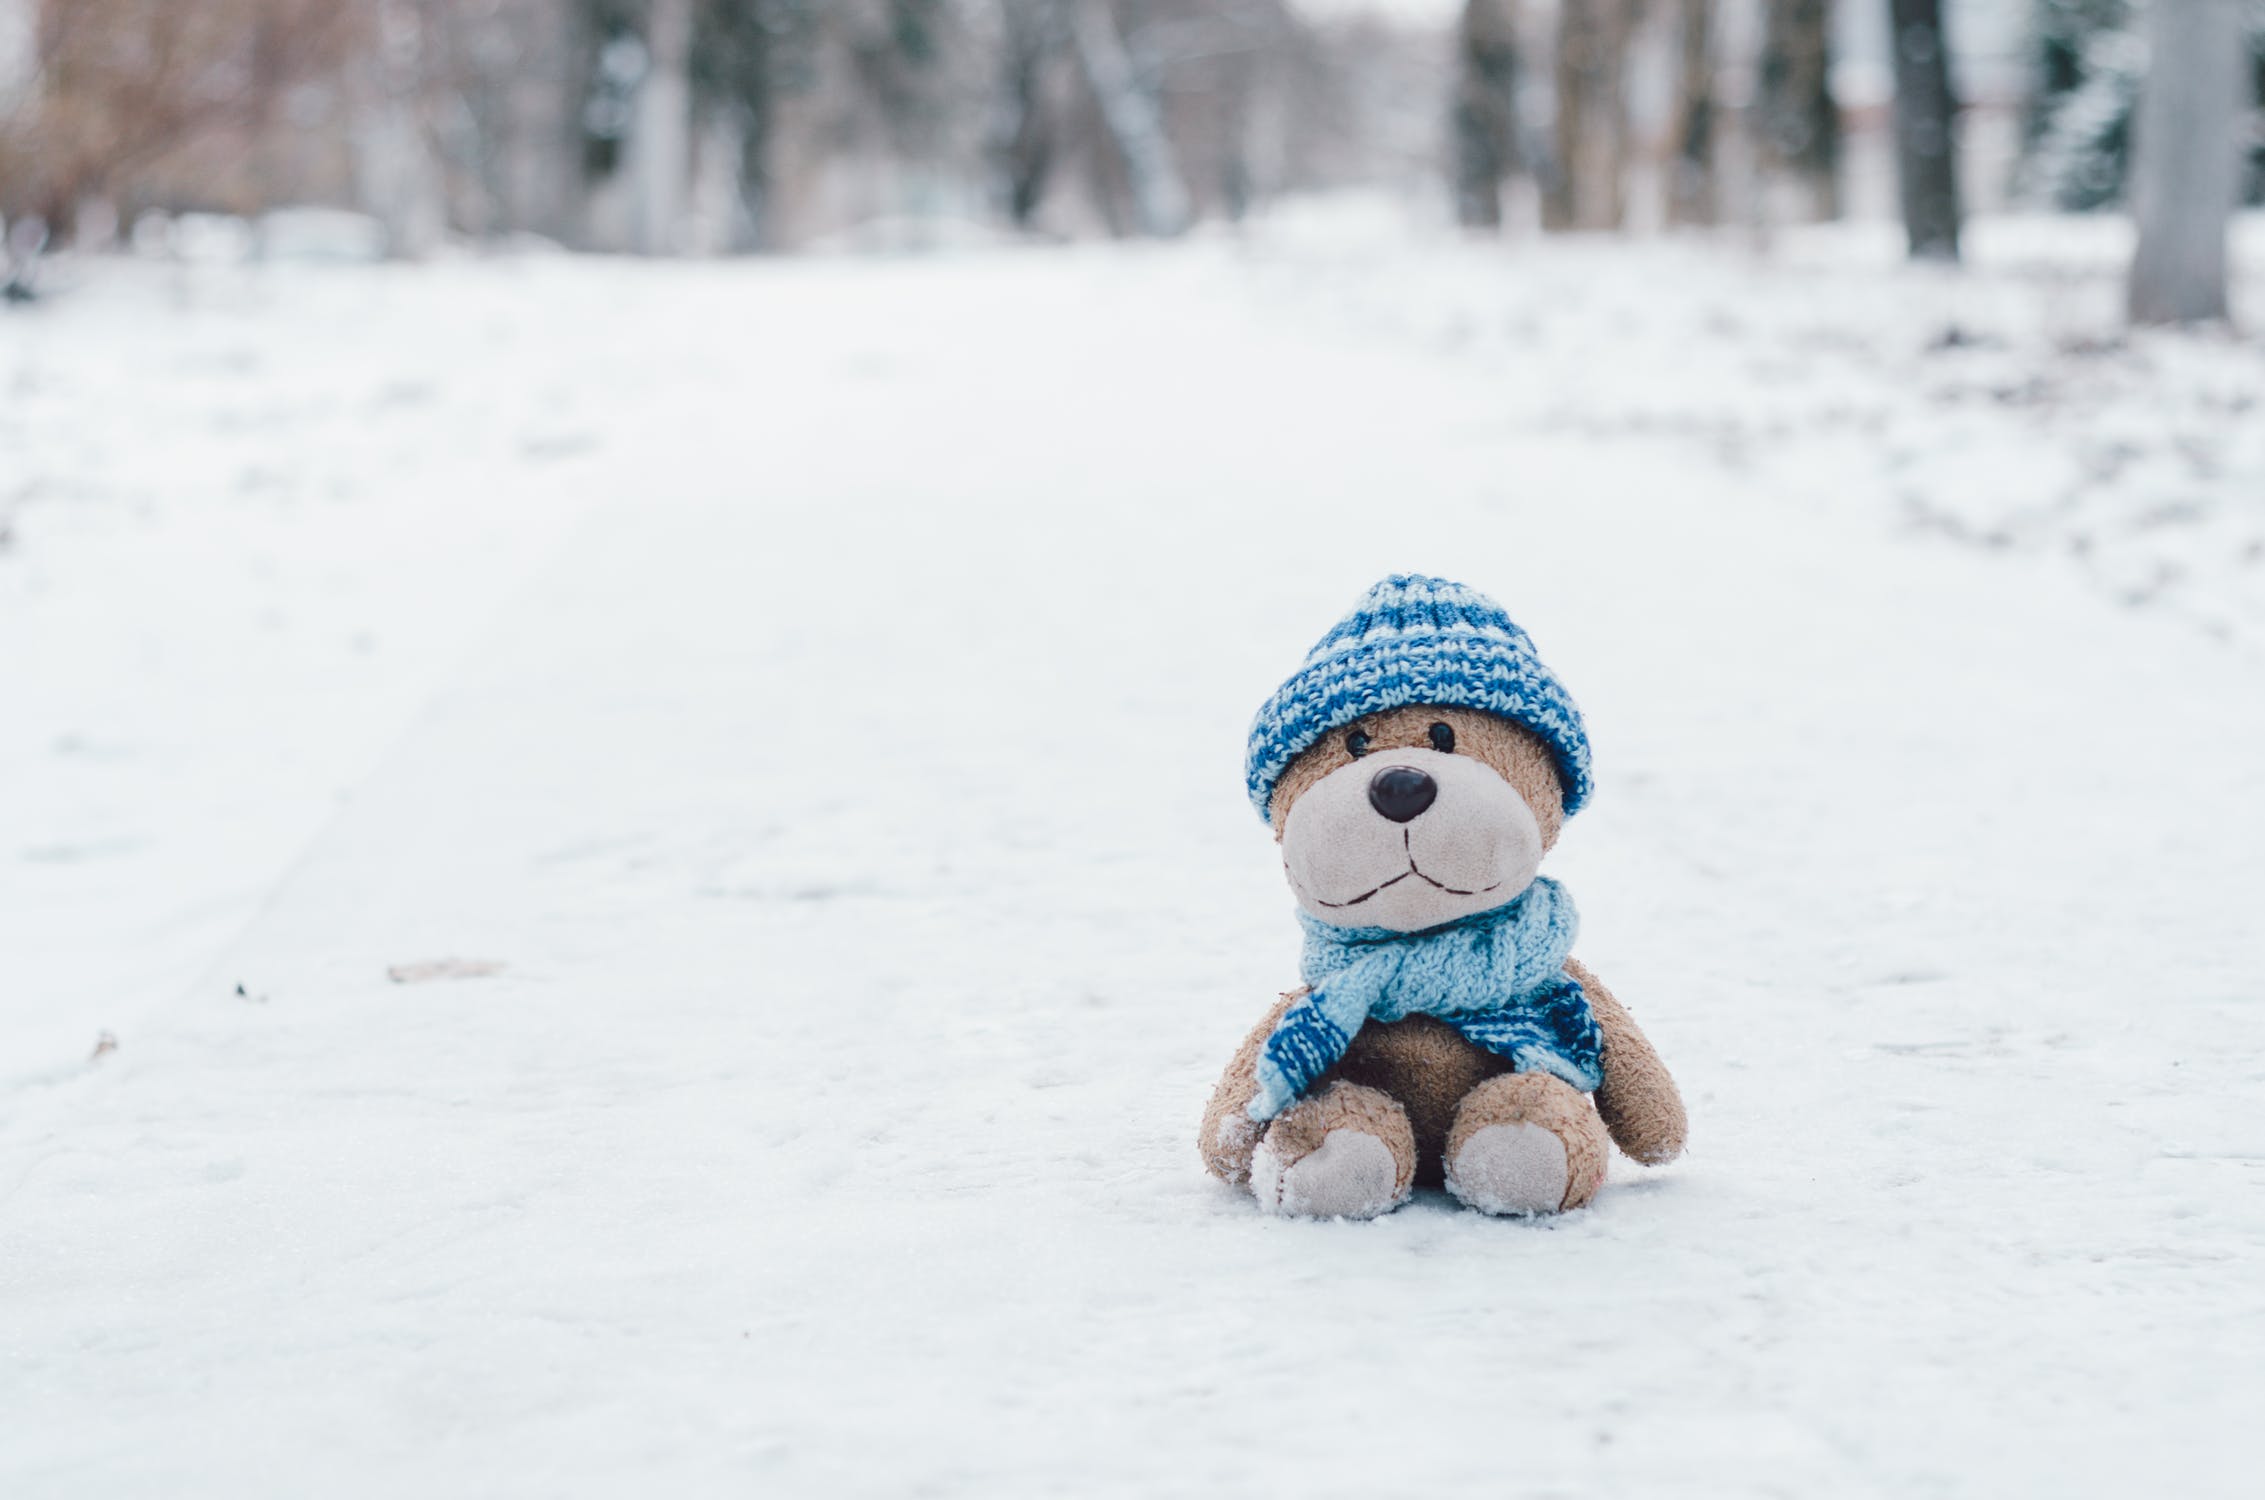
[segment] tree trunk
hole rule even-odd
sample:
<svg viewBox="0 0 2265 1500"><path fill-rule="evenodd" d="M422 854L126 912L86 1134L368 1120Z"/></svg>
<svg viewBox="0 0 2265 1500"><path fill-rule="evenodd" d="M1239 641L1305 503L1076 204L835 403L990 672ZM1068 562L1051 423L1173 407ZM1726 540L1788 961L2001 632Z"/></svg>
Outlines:
<svg viewBox="0 0 2265 1500"><path fill-rule="evenodd" d="M520 58L536 60L531 68L522 60L520 75L503 86L504 121L499 170L503 184L503 222L512 230L530 232L564 242L574 234L579 185L578 98L569 60L574 44L574 16L565 7L521 5L509 12L510 39Z"/></svg>
<svg viewBox="0 0 2265 1500"><path fill-rule="evenodd" d="M1957 106L1950 82L1940 0L1888 0L1895 75L1894 119L1901 205L1911 258L1955 262L1959 257L1960 210L1956 180L1955 119Z"/></svg>
<svg viewBox="0 0 2265 1500"><path fill-rule="evenodd" d="M1544 224L1552 229L1619 229L1624 213L1624 168L1628 134L1624 102L1625 65L1633 21L1633 0L1562 0L1555 72L1557 84L1555 149L1551 173L1543 195Z"/></svg>
<svg viewBox="0 0 2265 1500"><path fill-rule="evenodd" d="M1501 181L1522 165L1518 142L1516 96L1518 65L1514 12L1510 0L1466 0L1457 36L1456 88L1452 109L1452 171L1458 220L1469 227L1494 228L1503 223Z"/></svg>
<svg viewBox="0 0 2265 1500"><path fill-rule="evenodd" d="M1004 0L1002 22L1000 86L993 129L993 197L1010 222L1018 229L1029 228L1045 195L1058 147L1058 129L1049 105L1048 86L1061 39L1060 0Z"/></svg>
<svg viewBox="0 0 2265 1500"><path fill-rule="evenodd" d="M2139 234L2130 280L2130 316L2137 323L2183 323L2225 318L2227 314L2227 233L2237 193L2238 147L2247 61L2241 0L2153 0L2146 22L2149 56L2135 123L2134 198Z"/></svg>
<svg viewBox="0 0 2265 1500"><path fill-rule="evenodd" d="M1679 0L1680 62L1675 111L1675 139L1669 174L1667 211L1670 223L1698 225L1714 224L1720 215L1714 139L1717 114L1713 36L1715 0Z"/></svg>
<svg viewBox="0 0 2265 1500"><path fill-rule="evenodd" d="M376 9L377 36L360 69L354 90L352 166L358 200L385 231L388 256L416 260L436 249L448 230L444 181L424 116L424 88L429 45L417 7L400 0L387 0Z"/></svg>
<svg viewBox="0 0 2265 1500"><path fill-rule="evenodd" d="M693 119L704 122L705 142L729 170L716 172L716 180L728 183L726 246L738 252L772 249L780 240L773 181L782 79L793 76L807 41L808 13L788 0L704 0L693 31Z"/></svg>
<svg viewBox="0 0 2265 1500"><path fill-rule="evenodd" d="M1840 141L1839 119L1830 84L1829 0L1765 0L1764 31L1759 68L1757 108L1761 154L1764 166L1797 190L1803 216L1819 219L1837 218L1841 209L1837 176Z"/></svg>
<svg viewBox="0 0 2265 1500"><path fill-rule="evenodd" d="M690 145L689 63L693 15L693 0L649 0L644 42L648 67L637 91L629 149L633 187L633 232L635 249L646 255L667 255L679 251L689 187Z"/></svg>
<svg viewBox="0 0 2265 1500"><path fill-rule="evenodd" d="M1108 133L1124 167L1138 228L1150 237L1170 237L1187 229L1191 216L1190 199L1164 126L1158 103L1137 77L1114 19L1103 0L1073 0L1072 30L1076 51Z"/></svg>
<svg viewBox="0 0 2265 1500"><path fill-rule="evenodd" d="M760 96L742 101L737 124L735 173L740 222L735 229L735 248L746 251L761 251L776 248L781 239L775 200L772 167L777 108L774 97L767 91Z"/></svg>
<svg viewBox="0 0 2265 1500"><path fill-rule="evenodd" d="M37 42L40 20L39 0L0 0L0 117L5 117L19 108L27 106L40 80L39 53Z"/></svg>

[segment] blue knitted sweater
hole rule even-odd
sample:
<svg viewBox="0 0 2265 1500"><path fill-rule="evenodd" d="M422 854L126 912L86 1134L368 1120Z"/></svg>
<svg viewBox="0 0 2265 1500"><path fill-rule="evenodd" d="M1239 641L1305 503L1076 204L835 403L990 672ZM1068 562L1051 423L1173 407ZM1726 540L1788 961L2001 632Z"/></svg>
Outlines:
<svg viewBox="0 0 2265 1500"><path fill-rule="evenodd" d="M1408 934L1384 928L1340 928L1300 913L1306 932L1302 970L1309 992L1287 1010L1267 1039L1256 1066L1259 1089L1247 1112L1254 1121L1268 1121L1298 1099L1348 1048L1354 1034L1370 1020L1389 1022L1420 1014L1436 1017L1477 1045L1509 1059L1515 1070L1547 1072L1586 1092L1601 1084L1602 1034L1580 987L1563 969L1575 937L1577 917L1570 897L1552 880L1540 877L1512 903L1442 926Z"/></svg>

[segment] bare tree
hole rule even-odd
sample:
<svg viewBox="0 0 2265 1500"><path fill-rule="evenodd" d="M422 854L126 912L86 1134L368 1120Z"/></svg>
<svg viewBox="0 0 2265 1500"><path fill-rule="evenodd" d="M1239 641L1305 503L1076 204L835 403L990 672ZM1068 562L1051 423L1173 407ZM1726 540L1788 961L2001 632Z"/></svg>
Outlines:
<svg viewBox="0 0 2265 1500"><path fill-rule="evenodd" d="M1679 52L1673 147L1667 183L1667 212L1670 223L1710 225L1719 218L1719 193L1715 138L1718 109L1716 90L1717 71L1713 36L1716 14L1715 0L1678 0Z"/></svg>
<svg viewBox="0 0 2265 1500"><path fill-rule="evenodd" d="M1522 166L1517 117L1518 54L1515 13L1511 0L1466 0L1457 30L1455 91L1452 106L1452 169L1458 220L1469 227L1497 228L1503 221L1502 180Z"/></svg>
<svg viewBox="0 0 2265 1500"><path fill-rule="evenodd" d="M691 110L689 68L694 15L693 0L648 0L644 37L647 65L637 92L629 146L633 204L633 244L644 254L670 254L680 249L689 190Z"/></svg>
<svg viewBox="0 0 2265 1500"><path fill-rule="evenodd" d="M418 93L452 228L476 237L526 231L564 239L571 231L579 177L575 155L575 88L570 64L577 34L573 9L554 0L415 0L425 37L419 61Z"/></svg>
<svg viewBox="0 0 2265 1500"><path fill-rule="evenodd" d="M434 70L430 19L416 0L377 0L373 8L375 43L361 52L349 72L356 193L364 209L384 227L388 254L413 260L436 249L448 229L445 187L426 112L426 85Z"/></svg>
<svg viewBox="0 0 2265 1500"><path fill-rule="evenodd" d="M1543 194L1543 223L1554 229L1618 229L1623 220L1625 167L1629 141L1624 88L1627 56L1635 18L1635 0L1562 0L1556 59L1556 124L1553 157Z"/></svg>
<svg viewBox="0 0 2265 1500"><path fill-rule="evenodd" d="M1042 200L1058 154L1060 128L1048 87L1065 39L1063 0L1001 0L999 78L990 149L993 166L993 197L1009 221L1018 228L1029 228Z"/></svg>
<svg viewBox="0 0 2265 1500"><path fill-rule="evenodd" d="M737 197L737 219L728 238L735 249L752 250L775 248L783 237L776 185L787 104L813 87L819 33L818 0L703 0L696 21L691 62L694 115L716 139L728 144Z"/></svg>
<svg viewBox="0 0 2265 1500"><path fill-rule="evenodd" d="M1286 113L1288 96L1296 90L1305 57L1302 31L1281 0L1164 0L1144 8L1152 15L1127 42L1153 71L1168 130L1197 209L1238 220L1280 183L1293 147Z"/></svg>
<svg viewBox="0 0 2265 1500"><path fill-rule="evenodd" d="M272 125L284 93L310 78L327 73L363 38L365 8L315 0L38 0L34 13L28 88L0 127L0 214L37 214L59 235L68 234L80 203L115 197L132 175L225 138L241 142Z"/></svg>
<svg viewBox="0 0 2265 1500"><path fill-rule="evenodd" d="M1821 219L1836 218L1840 211L1838 176L1841 131L1830 79L1830 0L1764 0L1763 38L1758 70L1755 120L1762 163L1769 172L1794 191L1804 216Z"/></svg>
<svg viewBox="0 0 2265 1500"><path fill-rule="evenodd" d="M1956 176L1955 127L1957 105L1949 78L1948 53L1939 0L1890 0L1890 39L1894 60L1895 84L1894 112L1900 200L1911 258L1955 262L1959 257L1960 207Z"/></svg>
<svg viewBox="0 0 2265 1500"><path fill-rule="evenodd" d="M2149 55L2135 127L2134 196L2139 235L2129 285L2129 315L2139 323L2181 323L2220 319L2227 315L2227 232L2236 199L2247 61L2242 0L2153 0L2146 21Z"/></svg>
<svg viewBox="0 0 2265 1500"><path fill-rule="evenodd" d="M1191 220L1191 202L1156 98L1137 75L1114 17L1104 0L1072 0L1072 35L1080 65L1125 172L1139 229L1148 236L1167 237L1181 233Z"/></svg>

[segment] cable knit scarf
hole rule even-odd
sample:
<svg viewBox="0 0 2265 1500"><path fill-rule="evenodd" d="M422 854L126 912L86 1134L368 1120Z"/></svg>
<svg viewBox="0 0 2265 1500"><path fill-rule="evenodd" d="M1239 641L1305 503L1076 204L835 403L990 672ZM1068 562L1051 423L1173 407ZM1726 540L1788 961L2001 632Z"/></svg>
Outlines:
<svg viewBox="0 0 2265 1500"><path fill-rule="evenodd" d="M1547 1072L1586 1092L1600 1085L1602 1035L1580 986L1564 972L1578 919L1570 898L1555 881L1542 877L1506 906L1411 934L1383 928L1341 928L1299 913L1307 934L1301 971L1310 991L1289 1008L1268 1037L1256 1066L1259 1089L1247 1112L1254 1121L1267 1121L1294 1103L1317 1078L1343 1056L1357 1030L1370 1020L1389 1022L1420 1014L1436 1017L1482 1048L1509 1059L1515 1070Z"/></svg>

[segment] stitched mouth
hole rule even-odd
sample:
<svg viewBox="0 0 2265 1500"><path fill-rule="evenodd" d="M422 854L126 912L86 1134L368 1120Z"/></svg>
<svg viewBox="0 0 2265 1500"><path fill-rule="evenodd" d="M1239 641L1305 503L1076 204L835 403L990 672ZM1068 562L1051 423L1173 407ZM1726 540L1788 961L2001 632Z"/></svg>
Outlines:
<svg viewBox="0 0 2265 1500"><path fill-rule="evenodd" d="M1333 909L1343 909L1361 905L1377 895L1411 877L1420 879L1443 893L1458 896L1469 896L1490 893L1504 883L1502 879L1482 888L1464 889L1452 887L1421 871L1413 857L1409 830L1403 830L1403 851L1408 860L1408 869L1360 895L1344 901L1330 901L1314 896L1315 904Z"/></svg>

